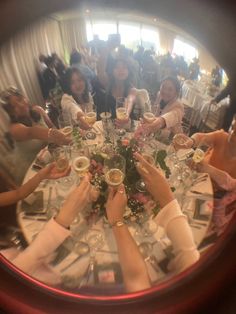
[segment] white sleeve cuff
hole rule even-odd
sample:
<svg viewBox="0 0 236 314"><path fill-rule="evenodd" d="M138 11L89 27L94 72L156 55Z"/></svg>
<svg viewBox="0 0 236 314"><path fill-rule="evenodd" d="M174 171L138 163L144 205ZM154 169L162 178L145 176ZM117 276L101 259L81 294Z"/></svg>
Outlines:
<svg viewBox="0 0 236 314"><path fill-rule="evenodd" d="M156 223L162 227L166 230L167 226L169 223L169 222L178 217L186 217L182 212L180 207L176 199L174 199L169 203L162 209L161 210L154 219Z"/></svg>

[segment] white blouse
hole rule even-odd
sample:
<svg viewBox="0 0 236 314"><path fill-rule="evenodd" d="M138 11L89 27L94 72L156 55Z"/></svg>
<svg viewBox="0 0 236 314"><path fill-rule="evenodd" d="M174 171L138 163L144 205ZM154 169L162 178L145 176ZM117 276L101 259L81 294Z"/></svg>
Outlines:
<svg viewBox="0 0 236 314"><path fill-rule="evenodd" d="M57 273L50 267L46 264L46 260L57 248L70 234L70 231L60 225L52 218L45 226L41 232L37 236L34 240L25 250L21 251L14 249L10 249L2 250L1 253L2 254L21 270L39 280L49 284L57 284L61 282L61 277L59 273Z"/></svg>
<svg viewBox="0 0 236 314"><path fill-rule="evenodd" d="M182 212L177 200L173 200L162 209L154 219L157 224L164 228L167 235L171 242L174 249L174 259L169 263L168 268L171 272L180 272L193 264L198 261L200 255L195 245L192 232L186 217Z"/></svg>
<svg viewBox="0 0 236 314"><path fill-rule="evenodd" d="M83 112L83 109L81 105L77 103L73 97L73 96L66 94L65 93L62 97L61 102L62 112L64 121L69 125L73 123L78 123L78 121L77 117L78 113ZM93 105L94 105L92 96L89 93L89 103L85 103L84 106L85 107L86 107L88 111L91 111L93 109Z"/></svg>
<svg viewBox="0 0 236 314"><path fill-rule="evenodd" d="M160 107L160 102L161 100L159 95L158 95L156 103L156 107L155 114L158 117L162 117L165 121L166 125L166 129L170 132L174 133L174 134L182 132L182 125L181 127L183 117L184 115L184 107L182 103L177 99L169 103L162 109Z"/></svg>

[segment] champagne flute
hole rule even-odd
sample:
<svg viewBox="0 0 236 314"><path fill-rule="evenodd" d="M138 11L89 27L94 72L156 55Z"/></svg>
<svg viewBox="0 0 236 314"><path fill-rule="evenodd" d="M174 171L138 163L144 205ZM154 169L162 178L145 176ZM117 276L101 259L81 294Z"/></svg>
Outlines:
<svg viewBox="0 0 236 314"><path fill-rule="evenodd" d="M152 147L148 145L144 145L141 153L143 158L149 163L154 166L155 164L156 154L156 150ZM147 191L146 190L146 189L144 181L141 178L135 185L137 190L142 193ZM145 167L142 167L144 170L145 172Z"/></svg>
<svg viewBox="0 0 236 314"><path fill-rule="evenodd" d="M90 128L92 128L94 123L96 122L96 119L97 115L95 111L91 110L85 113L85 119L88 124L89 124ZM91 139L92 140L96 138L96 133L90 130L89 130L86 134L87 139Z"/></svg>
<svg viewBox="0 0 236 314"><path fill-rule="evenodd" d="M60 147L53 150L52 155L56 163L56 167L58 172L65 172L69 167L70 166L69 161L67 149L63 147ZM73 183L73 179L70 177L72 176L67 176L67 177L59 179L59 182L63 184L60 186L63 186L67 188L71 186Z"/></svg>
<svg viewBox="0 0 236 314"><path fill-rule="evenodd" d="M155 115L151 112L146 112L143 114L143 118L144 122L149 124L153 122L154 122L155 118Z"/></svg>
<svg viewBox="0 0 236 314"><path fill-rule="evenodd" d="M90 161L88 157L84 156L77 156L73 161L72 165L73 169L77 174L81 179L83 177L88 173L90 165Z"/></svg>
<svg viewBox="0 0 236 314"><path fill-rule="evenodd" d="M104 164L105 181L106 181L108 185L115 187L119 186L123 181L125 177L126 163L125 159L120 155L118 154L114 154L114 155L105 159Z"/></svg>

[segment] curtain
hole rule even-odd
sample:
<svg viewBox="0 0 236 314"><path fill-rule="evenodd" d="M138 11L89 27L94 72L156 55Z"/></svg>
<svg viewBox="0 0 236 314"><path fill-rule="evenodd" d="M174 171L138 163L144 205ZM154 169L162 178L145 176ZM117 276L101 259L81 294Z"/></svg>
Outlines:
<svg viewBox="0 0 236 314"><path fill-rule="evenodd" d="M167 29L161 28L159 28L159 37L161 50L165 53L169 52L172 53L173 47L174 45L175 33L172 32Z"/></svg>
<svg viewBox="0 0 236 314"><path fill-rule="evenodd" d="M47 55L56 52L61 58L63 55L63 46L62 44L60 30L58 22L52 19L46 18L36 23L29 26L22 32L10 39L0 50L0 90L2 91L10 85L13 85L17 87L26 95L27 95L31 102L39 105L43 104L43 100L38 81L37 72L38 57L40 53Z"/></svg>
<svg viewBox="0 0 236 314"><path fill-rule="evenodd" d="M69 63L69 58L70 54L73 49L77 49L79 50L84 46L87 44L86 30L86 26L85 21L83 18L78 18L76 19L68 20L64 20L59 22L61 32L62 40L64 47L64 53L67 63Z"/></svg>

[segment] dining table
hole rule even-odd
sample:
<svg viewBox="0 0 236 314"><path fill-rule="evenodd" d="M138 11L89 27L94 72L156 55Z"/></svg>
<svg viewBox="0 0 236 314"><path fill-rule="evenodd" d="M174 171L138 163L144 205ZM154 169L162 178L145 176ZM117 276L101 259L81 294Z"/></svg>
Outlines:
<svg viewBox="0 0 236 314"><path fill-rule="evenodd" d="M123 286L122 278L115 279L111 274L119 268L119 258L115 239L112 230L105 216L101 216L88 223L83 212L80 212L70 228L71 234L48 259L50 266L61 275L63 289L78 289L84 286L88 287L102 287L111 285L116 286ZM211 221L213 204L213 191L211 179L207 174L197 174L190 186L183 187L183 181L179 181L175 188L174 192L184 214L185 214L192 231L195 243L197 247L201 244L206 234ZM166 269L166 263L173 255L173 249L170 240L162 227L157 225L153 219L153 215L149 215L144 223L130 220L127 224L130 232L138 246L148 243L149 250L144 255L149 275L153 284L166 279L169 275ZM43 207L48 211L53 208L58 208L65 200L78 183L78 179L76 173L72 170L69 177L69 185L64 183L64 178L57 180L46 180L42 181L34 193L41 193L43 196ZM24 200L18 203L17 210L17 216L19 225L29 245L37 236L44 227L50 215L26 215L23 204ZM97 147L101 147L104 145L105 135L102 121L96 121L93 128L97 138L93 139L85 138L84 143L91 151ZM37 173L34 166L35 160L27 172L24 179L24 183ZM163 149L168 151L168 145L157 141L157 149ZM127 131L124 137L130 139L133 137L134 130ZM171 158L165 162L169 165L171 171L175 166ZM80 246L85 247L85 254L78 253ZM95 260L96 264L96 275L92 266ZM73 161L73 156L68 153L71 165Z"/></svg>

